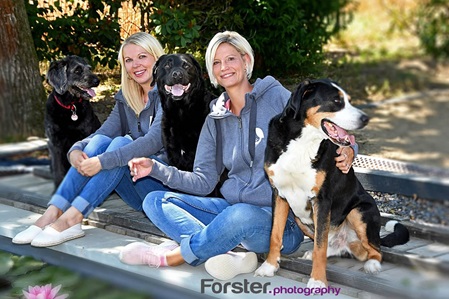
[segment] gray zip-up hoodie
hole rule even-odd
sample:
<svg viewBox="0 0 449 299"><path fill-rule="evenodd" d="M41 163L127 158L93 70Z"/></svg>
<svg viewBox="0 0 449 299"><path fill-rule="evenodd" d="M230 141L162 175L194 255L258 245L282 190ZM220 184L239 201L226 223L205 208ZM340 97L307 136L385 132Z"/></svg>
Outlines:
<svg viewBox="0 0 449 299"><path fill-rule="evenodd" d="M225 93L211 103L211 112L204 123L198 143L193 172L180 171L173 167L165 165L156 161L150 175L174 189L192 194L204 196L211 193L219 180L219 175L223 170L217 171L216 155L217 149L215 121L219 121L221 125L223 159L222 164L229 170L228 178L221 187L221 193L228 202L232 204L242 202L262 206L271 206L271 197L272 191L264 170L264 155L268 133L268 124L272 117L281 113L289 98L291 93L272 77L268 76L263 79L257 79L252 92L245 95L245 105L239 118L224 107L228 97Z"/></svg>
<svg viewBox="0 0 449 299"><path fill-rule="evenodd" d="M115 101L124 103L123 104L130 133L130 137L134 140L129 144L116 150L98 155L100 161L103 169L111 169L118 167L126 166L129 160L135 157L138 157L155 155L164 161L167 161L163 148L161 128L162 110L160 99L156 86L148 94L149 99L145 107L137 117L134 112L128 105L123 95L121 89L115 96ZM69 151L67 156L74 150L83 150L93 136L100 134L113 138L117 137L122 135L122 131L118 104L117 102L107 119L97 131L84 139L75 143Z"/></svg>

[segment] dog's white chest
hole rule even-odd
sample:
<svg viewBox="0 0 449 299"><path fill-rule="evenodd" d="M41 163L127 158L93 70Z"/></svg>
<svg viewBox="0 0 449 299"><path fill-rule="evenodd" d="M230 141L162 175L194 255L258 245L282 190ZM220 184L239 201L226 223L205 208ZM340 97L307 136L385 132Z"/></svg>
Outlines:
<svg viewBox="0 0 449 299"><path fill-rule="evenodd" d="M314 223L310 217L310 210L306 210L308 200L316 195L312 190L316 183L316 170L312 168L312 161L315 157L321 141L321 136L317 136L313 128L306 127L301 137L291 141L288 146L286 151L281 155L276 163L268 167L272 174L271 179L278 191L280 196L286 199L295 215L300 218L303 223L307 224Z"/></svg>

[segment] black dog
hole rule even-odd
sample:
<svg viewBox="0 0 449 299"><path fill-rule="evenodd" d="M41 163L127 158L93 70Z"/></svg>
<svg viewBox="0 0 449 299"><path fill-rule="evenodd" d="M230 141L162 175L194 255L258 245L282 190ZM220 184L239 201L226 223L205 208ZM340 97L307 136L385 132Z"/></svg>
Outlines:
<svg viewBox="0 0 449 299"><path fill-rule="evenodd" d="M353 136L348 134L345 130L355 130L363 128L370 120L367 115L350 104L348 94L334 82L326 79L303 82L291 97L283 112L270 121L265 159L265 169L273 188L273 225L270 244L270 249L267 259L255 273L260 276L273 276L279 267L283 233L290 207L296 217L296 221L304 234L314 240L313 253L307 252L305 258L313 258L312 274L307 287L323 287L327 286L326 269L327 257L349 253L365 263L364 268L367 273L375 273L381 271L381 245L389 247L406 243L410 237L406 227L399 223L387 223L387 227L394 233L380 239L381 216L374 200L365 190L357 178L352 167L348 174L343 174L335 165L336 150L340 146L349 146L355 142Z"/></svg>
<svg viewBox="0 0 449 299"><path fill-rule="evenodd" d="M91 104L89 101L95 94L92 88L98 86L100 81L98 77L92 73L91 66L83 58L73 55L51 63L47 75L47 81L54 88L49 96L46 104L45 127L45 133L49 140L48 145L51 161L51 168L54 178L55 188L59 185L70 167L70 164L66 155L71 146L76 142L88 136L97 130L101 124L94 112Z"/></svg>
<svg viewBox="0 0 449 299"><path fill-rule="evenodd" d="M160 56L153 69L153 80L152 85L157 84L163 110L162 127L163 142L165 147L170 165L175 166L179 169L183 170L192 171L199 135L206 117L210 111L209 104L213 97L211 93L207 91L203 77L201 67L192 55L188 54L172 54Z"/></svg>

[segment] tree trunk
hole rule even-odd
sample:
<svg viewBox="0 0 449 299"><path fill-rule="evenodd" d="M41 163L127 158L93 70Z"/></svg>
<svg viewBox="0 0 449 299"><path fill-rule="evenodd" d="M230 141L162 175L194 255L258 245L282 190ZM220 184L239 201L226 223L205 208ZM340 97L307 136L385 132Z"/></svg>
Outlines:
<svg viewBox="0 0 449 299"><path fill-rule="evenodd" d="M19 140L32 135L44 137L44 129L43 120L45 100L45 90L43 84L43 79L40 74L38 61L32 37L25 6L24 0L0 0L0 141L15 140Z"/></svg>

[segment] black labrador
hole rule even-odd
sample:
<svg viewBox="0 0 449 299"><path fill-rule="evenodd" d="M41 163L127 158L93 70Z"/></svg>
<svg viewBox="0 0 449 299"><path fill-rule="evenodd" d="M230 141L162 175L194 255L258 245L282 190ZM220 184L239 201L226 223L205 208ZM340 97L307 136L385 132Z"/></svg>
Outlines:
<svg viewBox="0 0 449 299"><path fill-rule="evenodd" d="M163 143L167 153L169 164L183 170L192 171L198 141L201 129L206 117L210 111L209 104L214 97L206 88L202 73L201 67L192 55L188 54L171 54L161 56L156 63L153 69L153 79L152 86L156 83L161 100L161 104L164 112L162 122Z"/></svg>

